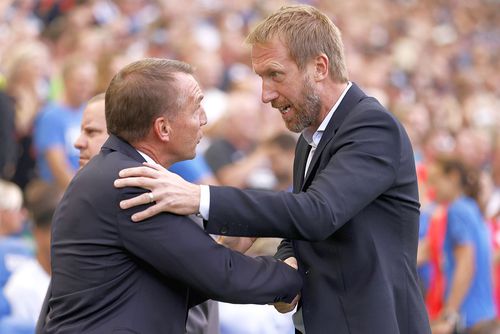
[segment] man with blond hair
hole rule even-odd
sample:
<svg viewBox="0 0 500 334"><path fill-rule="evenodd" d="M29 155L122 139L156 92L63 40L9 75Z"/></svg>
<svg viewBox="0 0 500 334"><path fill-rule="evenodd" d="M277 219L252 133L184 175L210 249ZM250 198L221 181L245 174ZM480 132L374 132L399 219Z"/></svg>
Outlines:
<svg viewBox="0 0 500 334"><path fill-rule="evenodd" d="M252 47L252 62L254 70L262 79L262 102L270 104L279 111L288 129L301 134L295 151L293 193L240 190L236 188L194 185L158 168L142 167L121 171L120 176L129 178L116 180L116 186L142 186L152 191L157 204L132 217L137 221L163 211L185 214L199 212L206 220L206 231L223 235L280 237L287 238L280 246L276 257L288 262L296 262L305 282L294 319L297 329L306 334L430 333L427 315L417 281L416 262L419 219L418 189L412 148L408 137L400 122L374 98L367 96L356 84L349 81L340 32L327 16L310 5L285 6L267 18L252 31L247 40ZM121 203L123 209L147 202L147 196L143 195ZM276 308L284 312L292 310L295 305L280 305Z"/></svg>

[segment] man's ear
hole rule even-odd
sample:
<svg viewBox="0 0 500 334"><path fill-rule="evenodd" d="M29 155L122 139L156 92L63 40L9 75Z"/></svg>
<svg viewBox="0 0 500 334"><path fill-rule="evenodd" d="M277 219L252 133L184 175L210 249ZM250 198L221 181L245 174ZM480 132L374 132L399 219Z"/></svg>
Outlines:
<svg viewBox="0 0 500 334"><path fill-rule="evenodd" d="M171 130L170 123L166 117L162 116L155 119L153 125L153 131L156 137L162 141L167 143L170 139Z"/></svg>
<svg viewBox="0 0 500 334"><path fill-rule="evenodd" d="M321 81L328 77L329 71L329 60L327 55L322 53L321 54L315 57L313 61L314 67L314 80L317 81Z"/></svg>

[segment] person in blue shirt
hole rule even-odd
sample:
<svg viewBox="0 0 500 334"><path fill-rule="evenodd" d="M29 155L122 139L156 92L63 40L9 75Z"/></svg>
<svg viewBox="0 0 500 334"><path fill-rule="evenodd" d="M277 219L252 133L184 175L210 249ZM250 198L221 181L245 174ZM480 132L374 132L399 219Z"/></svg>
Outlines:
<svg viewBox="0 0 500 334"><path fill-rule="evenodd" d="M0 179L0 274L0 319L10 313L10 306L3 293L3 289L12 272L33 258L33 249L30 243L18 235L23 230L25 214L23 208L23 202L22 193L19 187L13 183Z"/></svg>
<svg viewBox="0 0 500 334"><path fill-rule="evenodd" d="M64 94L62 101L50 103L44 107L36 119L34 129L34 145L36 152L37 164L40 176L44 181L57 184L61 190L66 188L79 166L79 151L72 146L79 135L83 111L85 104L94 92L95 87L96 73L95 65L91 62L77 58L70 58L66 63L63 69Z"/></svg>
<svg viewBox="0 0 500 334"><path fill-rule="evenodd" d="M478 186L475 174L471 173L461 161L452 157L436 159L431 172L431 182L435 188L436 200L441 203L448 203L447 224L443 250L444 254L444 270L446 278L445 298L443 310L433 329L433 333L451 333L458 326L463 326L468 333L497 333L500 327L495 319L496 311L493 296L492 269L492 251L489 231L486 225L476 200Z"/></svg>

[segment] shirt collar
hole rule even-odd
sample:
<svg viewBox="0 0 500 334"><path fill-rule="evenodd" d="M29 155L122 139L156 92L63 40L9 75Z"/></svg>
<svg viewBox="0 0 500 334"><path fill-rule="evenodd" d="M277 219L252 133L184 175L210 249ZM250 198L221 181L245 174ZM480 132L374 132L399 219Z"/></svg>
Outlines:
<svg viewBox="0 0 500 334"><path fill-rule="evenodd" d="M145 153L141 151L136 149L139 154L146 160L146 162L154 164L156 164L156 162L149 156Z"/></svg>
<svg viewBox="0 0 500 334"><path fill-rule="evenodd" d="M302 134L307 143L314 148L316 148L320 141L324 132L334 113L342 101L352 84L353 83L349 81L346 87L334 105L324 119L316 131L311 135L307 128L303 130Z"/></svg>

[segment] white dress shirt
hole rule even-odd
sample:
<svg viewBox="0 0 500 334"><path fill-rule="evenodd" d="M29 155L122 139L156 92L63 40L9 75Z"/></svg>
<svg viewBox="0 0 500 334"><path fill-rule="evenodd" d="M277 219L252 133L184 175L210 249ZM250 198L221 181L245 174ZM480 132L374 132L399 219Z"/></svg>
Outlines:
<svg viewBox="0 0 500 334"><path fill-rule="evenodd" d="M307 175L307 172L310 162L326 128L332 117L335 111L338 107L345 96L347 92L352 85L353 84L349 81L346 87L343 91L339 98L329 112L316 131L311 135L307 128L301 133L305 139L312 147L307 160L305 172ZM206 220L210 219L209 218L210 196L209 185L200 185L200 201L199 214Z"/></svg>

